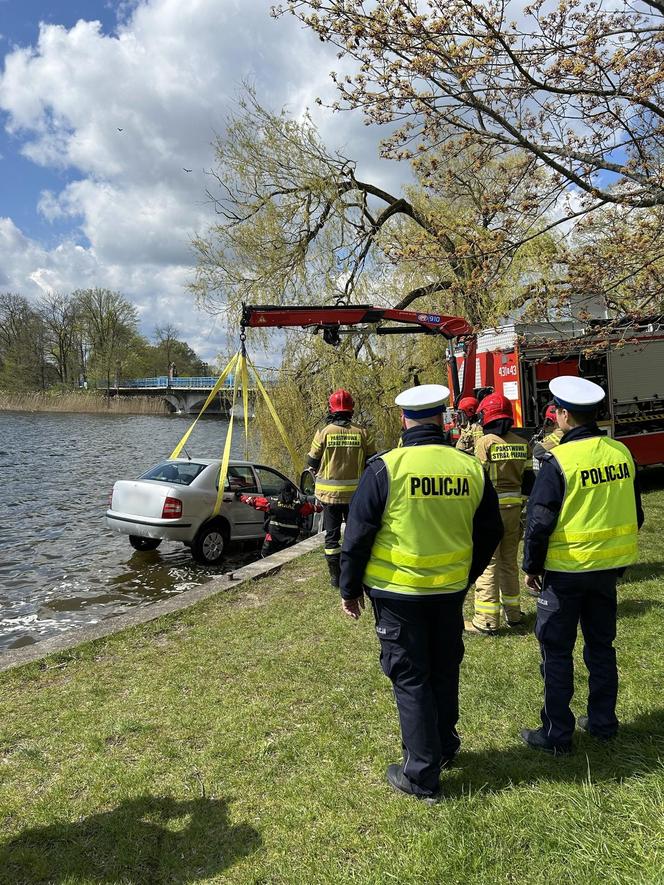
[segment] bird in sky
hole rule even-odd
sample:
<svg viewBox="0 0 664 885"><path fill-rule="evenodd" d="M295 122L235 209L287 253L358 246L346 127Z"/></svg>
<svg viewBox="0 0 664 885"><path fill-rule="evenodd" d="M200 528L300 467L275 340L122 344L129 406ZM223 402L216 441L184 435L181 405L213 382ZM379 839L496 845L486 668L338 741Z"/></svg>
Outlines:
<svg viewBox="0 0 664 885"><path fill-rule="evenodd" d="M184 172L189 173L193 171L192 169L188 169L184 167L182 167Z"/></svg>
<svg viewBox="0 0 664 885"><path fill-rule="evenodd" d="M123 128L119 128L119 126L117 131L121 132L125 130Z"/></svg>

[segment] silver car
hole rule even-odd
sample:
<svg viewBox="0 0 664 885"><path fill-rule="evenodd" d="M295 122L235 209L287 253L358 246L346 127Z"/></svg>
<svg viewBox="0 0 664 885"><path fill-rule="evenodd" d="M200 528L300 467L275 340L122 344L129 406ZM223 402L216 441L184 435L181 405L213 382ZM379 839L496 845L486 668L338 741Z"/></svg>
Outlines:
<svg viewBox="0 0 664 885"><path fill-rule="evenodd" d="M215 518L212 514L217 496L220 459L193 458L164 461L134 480L120 480L114 484L110 505L106 513L106 525L115 532L128 535L130 544L139 551L155 550L163 540L180 541L191 548L193 557L202 564L212 565L221 562L230 542L264 538L264 514L236 500L234 492L267 496L277 496L284 482L291 482L287 477L272 468L244 461L230 460L221 511ZM303 529L307 534L315 529L310 516Z"/></svg>

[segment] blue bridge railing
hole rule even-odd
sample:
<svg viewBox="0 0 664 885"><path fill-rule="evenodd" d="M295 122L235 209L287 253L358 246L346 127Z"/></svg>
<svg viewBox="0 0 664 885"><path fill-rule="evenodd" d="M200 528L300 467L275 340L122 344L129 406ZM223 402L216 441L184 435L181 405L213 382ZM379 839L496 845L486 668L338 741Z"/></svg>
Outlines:
<svg viewBox="0 0 664 885"><path fill-rule="evenodd" d="M176 378L171 379L167 376L157 376L144 378L127 380L121 382L120 386L132 388L161 388L200 389L207 388L212 389L218 380L218 376L199 376ZM223 386L233 388L234 377L231 373L225 380Z"/></svg>

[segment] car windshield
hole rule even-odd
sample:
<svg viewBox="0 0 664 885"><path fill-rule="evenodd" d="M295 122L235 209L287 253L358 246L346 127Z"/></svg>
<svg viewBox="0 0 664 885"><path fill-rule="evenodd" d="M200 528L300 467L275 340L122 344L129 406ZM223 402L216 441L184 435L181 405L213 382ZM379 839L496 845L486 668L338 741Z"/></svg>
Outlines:
<svg viewBox="0 0 664 885"><path fill-rule="evenodd" d="M138 478L145 480L161 481L188 486L208 465L192 462L165 462L148 471Z"/></svg>

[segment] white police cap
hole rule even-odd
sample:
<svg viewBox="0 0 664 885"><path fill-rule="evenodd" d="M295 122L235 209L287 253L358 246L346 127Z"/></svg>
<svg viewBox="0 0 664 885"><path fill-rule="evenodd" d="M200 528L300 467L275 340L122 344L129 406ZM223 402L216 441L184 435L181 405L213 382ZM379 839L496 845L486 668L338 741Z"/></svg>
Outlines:
<svg viewBox="0 0 664 885"><path fill-rule="evenodd" d="M437 384L429 384L410 388L399 394L395 399L395 404L401 408L405 417L409 418L420 419L433 416L439 414L443 411L450 392L446 386Z"/></svg>
<svg viewBox="0 0 664 885"><path fill-rule="evenodd" d="M573 411L592 411L605 397L605 391L597 384L586 379L574 376L559 376L549 381L549 389L557 406Z"/></svg>

